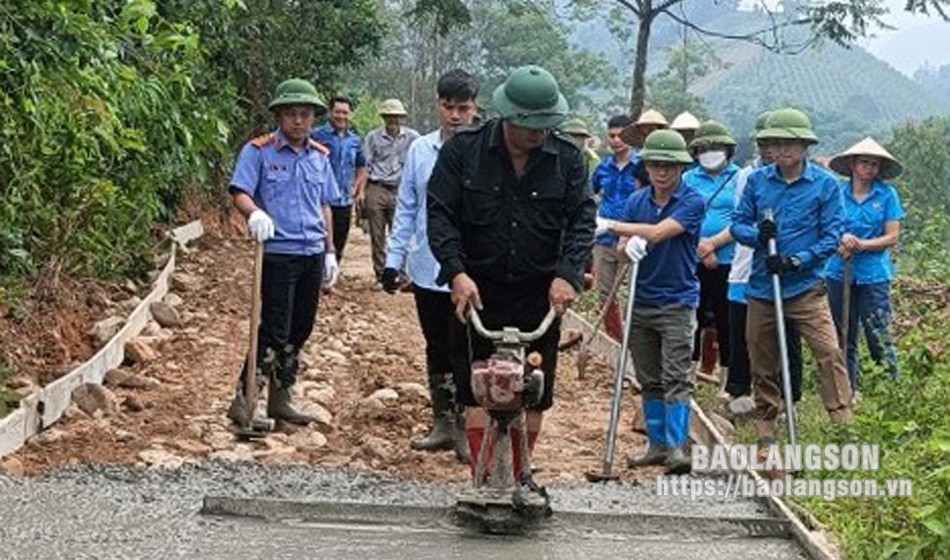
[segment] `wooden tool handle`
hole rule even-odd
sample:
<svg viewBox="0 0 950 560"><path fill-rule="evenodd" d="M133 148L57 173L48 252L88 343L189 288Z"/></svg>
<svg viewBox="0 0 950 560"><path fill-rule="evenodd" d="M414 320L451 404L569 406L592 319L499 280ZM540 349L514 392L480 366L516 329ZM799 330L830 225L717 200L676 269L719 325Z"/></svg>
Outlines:
<svg viewBox="0 0 950 560"><path fill-rule="evenodd" d="M249 339L245 385L245 399L251 413L249 417L253 416L253 412L256 405L258 391L256 378L258 347L258 334L261 316L261 296L262 274L264 254L264 243L255 242L254 267L251 300Z"/></svg>

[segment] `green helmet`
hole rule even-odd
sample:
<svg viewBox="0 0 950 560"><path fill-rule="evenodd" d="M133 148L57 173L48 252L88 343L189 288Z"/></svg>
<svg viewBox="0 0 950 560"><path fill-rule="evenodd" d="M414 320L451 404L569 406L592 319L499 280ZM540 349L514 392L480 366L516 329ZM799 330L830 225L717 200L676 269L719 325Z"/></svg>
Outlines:
<svg viewBox="0 0 950 560"><path fill-rule="evenodd" d="M497 87L493 94L492 103L501 118L521 127L536 129L544 129L555 128L567 118L568 103L562 94L554 77L546 70L540 66L528 65L513 70L504 83Z"/></svg>
<svg viewBox="0 0 950 560"><path fill-rule="evenodd" d="M706 146L713 145L735 146L736 144L729 131L723 124L713 120L702 122L695 133L694 137L689 146L690 149L700 149Z"/></svg>
<svg viewBox="0 0 950 560"><path fill-rule="evenodd" d="M645 162L674 163L686 165L693 163L693 159L688 152L686 142L680 133L671 129L661 129L651 133L646 137L643 149L640 154L641 158Z"/></svg>
<svg viewBox="0 0 950 560"><path fill-rule="evenodd" d="M802 111L792 108L777 109L770 113L765 122L765 128L756 135L757 140L773 139L778 140L801 140L810 144L817 143L818 139L813 131L809 117Z"/></svg>
<svg viewBox="0 0 950 560"><path fill-rule="evenodd" d="M279 107L293 105L312 105L320 112L326 111L327 107L313 85L308 81L300 79L288 79L277 86L274 97L267 107L272 111Z"/></svg>
<svg viewBox="0 0 950 560"><path fill-rule="evenodd" d="M750 133L750 138L753 142L757 140L758 133L766 128L767 119L771 115L771 111L764 111L758 115L755 123L754 128Z"/></svg>
<svg viewBox="0 0 950 560"><path fill-rule="evenodd" d="M560 129L563 133L576 136L580 136L591 137L592 135L583 119L579 118L572 118L565 122Z"/></svg>

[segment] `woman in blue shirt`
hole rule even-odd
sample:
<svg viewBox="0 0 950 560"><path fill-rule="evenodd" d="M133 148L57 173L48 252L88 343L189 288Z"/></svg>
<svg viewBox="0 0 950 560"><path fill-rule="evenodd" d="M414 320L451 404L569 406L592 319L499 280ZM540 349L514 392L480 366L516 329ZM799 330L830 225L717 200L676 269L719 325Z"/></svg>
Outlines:
<svg viewBox="0 0 950 560"><path fill-rule="evenodd" d="M852 389L857 390L859 372L857 346L857 330L863 329L870 353L876 363L885 365L891 377L898 377L896 348L890 331L891 314L890 285L894 272L889 249L899 242L900 222L904 214L896 188L884 181L895 179L902 171L901 164L872 138L866 138L831 160L830 168L847 178L841 182L845 213L845 230L837 254L829 260L825 272L834 319L840 330L844 320L848 320L847 366ZM843 318L843 286L845 266L851 266L850 280L851 284L849 318Z"/></svg>
<svg viewBox="0 0 950 560"><path fill-rule="evenodd" d="M703 196L705 203L705 213L700 233L698 274L701 292L697 317L699 326L694 346L693 361L699 360L702 344L698 337L704 328L714 325L717 337L721 374L723 378L727 377L730 357L729 326L728 281L736 245L730 232L735 205L737 180L740 169L732 160L736 144L726 127L716 121L706 121L700 125L689 147L698 165L684 174L683 183L694 188Z"/></svg>

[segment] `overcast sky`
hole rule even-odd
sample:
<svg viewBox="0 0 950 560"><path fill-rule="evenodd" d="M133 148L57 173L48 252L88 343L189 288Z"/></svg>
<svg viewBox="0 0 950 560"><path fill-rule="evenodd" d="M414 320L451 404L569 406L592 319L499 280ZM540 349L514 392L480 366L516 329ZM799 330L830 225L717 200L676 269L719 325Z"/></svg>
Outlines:
<svg viewBox="0 0 950 560"><path fill-rule="evenodd" d="M935 66L950 64L950 23L944 21L937 15L926 16L909 14L903 11L904 0L885 0L892 13L886 20L897 29L889 31L878 31L875 38L863 45L871 52L904 73L910 75L918 68L927 62Z"/></svg>
<svg viewBox="0 0 950 560"><path fill-rule="evenodd" d="M950 23L944 21L937 15L926 16L909 14L903 10L906 0L883 0L892 13L884 19L897 29L891 30L876 30L874 38L860 42L859 44L900 71L911 76L918 68L926 63L936 66L950 64ZM747 7L764 2L773 7L778 4L778 0L742 0L742 5Z"/></svg>

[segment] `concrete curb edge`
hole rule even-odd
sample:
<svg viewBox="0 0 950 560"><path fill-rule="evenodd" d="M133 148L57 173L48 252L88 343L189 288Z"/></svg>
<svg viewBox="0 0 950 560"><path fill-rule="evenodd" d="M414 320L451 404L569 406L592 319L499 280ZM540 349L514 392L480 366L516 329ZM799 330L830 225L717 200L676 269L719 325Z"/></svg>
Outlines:
<svg viewBox="0 0 950 560"><path fill-rule="evenodd" d="M765 501L771 510L791 524L791 532L796 541L800 543L813 560L841 560L820 535L810 530L783 500L770 495ZM691 423L691 439L704 444L718 444L728 448L730 444L696 402L691 400L691 407L696 421ZM591 351L599 355L612 364L616 362L621 347L601 331L590 345ZM593 330L592 325L575 312L569 309L562 319L562 328L574 328L582 332L586 339ZM758 481L763 478L756 472L747 469L744 473Z"/></svg>
<svg viewBox="0 0 950 560"><path fill-rule="evenodd" d="M69 406L73 389L84 383L101 383L106 372L120 365L124 359L124 344L134 338L147 324L150 314L149 307L151 303L162 299L167 292L171 276L175 270L177 247L200 237L204 232L200 219L170 231L169 236L174 242L167 262L153 284L151 291L130 314L119 331L112 339L85 362L59 379L21 399L19 408L0 420L0 458L17 451L33 436L58 421Z"/></svg>

